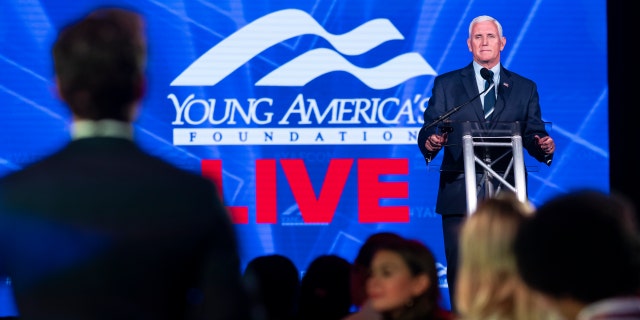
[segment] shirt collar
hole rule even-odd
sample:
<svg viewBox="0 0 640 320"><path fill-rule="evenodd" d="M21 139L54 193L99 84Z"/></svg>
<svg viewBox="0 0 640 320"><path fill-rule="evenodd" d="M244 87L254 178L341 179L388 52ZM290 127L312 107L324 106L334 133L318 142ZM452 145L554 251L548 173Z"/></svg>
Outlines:
<svg viewBox="0 0 640 320"><path fill-rule="evenodd" d="M73 140L94 137L110 137L123 138L131 140L133 139L133 127L130 123L109 119L104 119L95 121L91 120L77 120L72 123L71 130L71 136Z"/></svg>
<svg viewBox="0 0 640 320"><path fill-rule="evenodd" d="M484 90L485 82L484 78L481 77L480 70L484 67L479 64L475 61L473 61L473 66L475 75L476 83L478 87L479 92L482 92ZM499 63L494 66L494 67L490 69L493 73L493 83L498 84L500 80L500 72L501 64Z"/></svg>
<svg viewBox="0 0 640 320"><path fill-rule="evenodd" d="M493 73L494 82L496 83L499 78L500 73L501 63L497 63L494 67L490 69ZM480 70L484 67L479 64L475 61L473 61L474 73L475 71L476 78L482 79L481 75L480 74Z"/></svg>

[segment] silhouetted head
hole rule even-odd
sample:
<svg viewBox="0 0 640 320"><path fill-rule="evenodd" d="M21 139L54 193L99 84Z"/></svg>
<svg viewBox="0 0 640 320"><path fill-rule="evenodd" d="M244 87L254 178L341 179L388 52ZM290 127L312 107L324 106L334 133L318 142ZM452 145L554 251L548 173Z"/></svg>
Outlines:
<svg viewBox="0 0 640 320"><path fill-rule="evenodd" d="M297 307L300 284L299 271L293 262L285 256L276 254L255 257L248 264L243 275L243 280L248 292L256 303L263 308L266 320L275 319L292 319L295 315Z"/></svg>
<svg viewBox="0 0 640 320"><path fill-rule="evenodd" d="M553 298L571 298L586 304L612 297L637 293L640 287L638 260L638 231L633 210L629 203L615 196L592 190L580 190L558 196L540 206L534 215L523 223L515 239L515 251L519 272L528 285Z"/></svg>
<svg viewBox="0 0 640 320"><path fill-rule="evenodd" d="M53 59L58 91L61 97L68 105L76 118L89 120L112 119L123 121L131 121L135 116L134 106L143 96L145 89L144 72L146 64L146 42L143 28L144 24L142 16L135 12L117 8L102 8L63 28L53 46Z"/></svg>

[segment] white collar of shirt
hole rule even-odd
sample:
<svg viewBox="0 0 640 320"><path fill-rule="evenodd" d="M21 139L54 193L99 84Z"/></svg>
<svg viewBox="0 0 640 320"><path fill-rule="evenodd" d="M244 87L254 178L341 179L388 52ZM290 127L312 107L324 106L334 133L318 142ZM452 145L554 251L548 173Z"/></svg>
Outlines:
<svg viewBox="0 0 640 320"><path fill-rule="evenodd" d="M485 81L482 77L480 73L480 70L485 67L480 66L476 61L473 61L473 64L476 81L478 88L479 92L480 92L484 91L485 87ZM500 77L500 72L501 64L499 63L494 66L494 67L490 69L493 73L493 79L495 84L499 83ZM497 92L497 87L496 90Z"/></svg>
<svg viewBox="0 0 640 320"><path fill-rule="evenodd" d="M110 137L123 138L133 140L133 129L132 124L111 119L104 119L95 121L89 120L77 120L72 123L71 132L71 136L73 140L94 137Z"/></svg>
<svg viewBox="0 0 640 320"><path fill-rule="evenodd" d="M610 314L622 313L635 311L640 312L640 297L618 297L616 298L608 299L596 302L586 306L579 313L576 318L578 320L584 320L595 319L599 316Z"/></svg>

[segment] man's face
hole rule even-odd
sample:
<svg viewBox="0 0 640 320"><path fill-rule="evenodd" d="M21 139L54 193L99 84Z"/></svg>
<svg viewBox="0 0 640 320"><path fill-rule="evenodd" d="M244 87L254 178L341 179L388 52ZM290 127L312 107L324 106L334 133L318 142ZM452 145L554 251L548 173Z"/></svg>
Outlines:
<svg viewBox="0 0 640 320"><path fill-rule="evenodd" d="M484 66L490 68L496 65L500 59L500 54L506 43L506 38L499 35L498 29L494 22L490 21L483 21L475 24L472 28L471 37L467 40L468 48L472 53L475 61Z"/></svg>

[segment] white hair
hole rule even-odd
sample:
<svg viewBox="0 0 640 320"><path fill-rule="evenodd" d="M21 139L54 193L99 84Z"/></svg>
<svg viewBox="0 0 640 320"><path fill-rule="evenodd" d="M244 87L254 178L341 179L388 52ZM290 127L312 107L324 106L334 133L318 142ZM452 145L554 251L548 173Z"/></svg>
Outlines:
<svg viewBox="0 0 640 320"><path fill-rule="evenodd" d="M472 20L469 26L469 38L473 37L472 36L472 30L473 26L477 23L486 21L490 21L494 22L498 30L498 34L501 39L503 36L503 32L502 27L498 20L490 16L486 15L482 15L477 17Z"/></svg>

